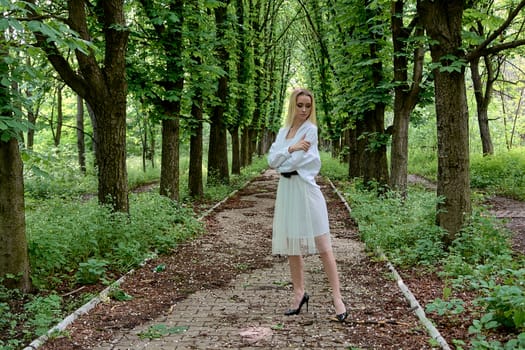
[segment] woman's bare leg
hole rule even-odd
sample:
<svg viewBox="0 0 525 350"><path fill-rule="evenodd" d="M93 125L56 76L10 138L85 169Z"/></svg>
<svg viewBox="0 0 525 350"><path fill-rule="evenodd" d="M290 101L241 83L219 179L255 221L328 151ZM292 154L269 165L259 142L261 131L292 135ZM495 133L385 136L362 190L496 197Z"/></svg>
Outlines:
<svg viewBox="0 0 525 350"><path fill-rule="evenodd" d="M316 243L319 250L321 252L320 255L323 265L326 274L330 285L332 290L333 301L335 309L337 315L344 313L347 310L342 300L340 289L340 283L335 259L330 243L330 239L328 235L324 235L316 238Z"/></svg>
<svg viewBox="0 0 525 350"><path fill-rule="evenodd" d="M292 308L297 309L303 297L305 292L304 271L304 263L302 255L296 255L294 256L289 256L288 258L293 287L294 292L294 296Z"/></svg>

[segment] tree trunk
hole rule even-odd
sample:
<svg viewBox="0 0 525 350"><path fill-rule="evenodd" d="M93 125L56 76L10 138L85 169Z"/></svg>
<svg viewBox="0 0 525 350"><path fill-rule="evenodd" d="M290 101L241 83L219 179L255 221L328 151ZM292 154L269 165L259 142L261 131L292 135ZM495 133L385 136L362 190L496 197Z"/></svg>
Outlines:
<svg viewBox="0 0 525 350"><path fill-rule="evenodd" d="M17 288L25 292L31 290L25 221L24 191L23 174L23 165L20 154L18 141L11 135L6 142L1 139L6 137L5 133L10 132L2 130L0 135L0 278L5 278L2 283L9 288ZM12 105L11 93L8 86L0 83L0 106L2 106L1 116L12 117L11 113L4 107ZM8 57L8 50L5 46L5 42L0 38L0 79L4 80L9 79L9 67L4 58ZM14 279L5 275L15 275Z"/></svg>
<svg viewBox="0 0 525 350"><path fill-rule="evenodd" d="M365 124L366 130L364 139L366 144L363 155L361 158L361 167L364 171L363 178L365 185L368 185L374 183L378 185L380 189L388 183L388 170L386 149L386 145L381 138L377 139L384 133L384 106L377 104L375 109L367 112L365 116Z"/></svg>
<svg viewBox="0 0 525 350"><path fill-rule="evenodd" d="M471 213L470 192L469 162L468 109L467 105L464 75L464 67L458 71L438 68L434 68L435 97L437 124L438 162L437 195L445 199L437 205L436 223L448 232L443 241L448 245L454 240ZM457 1L437 0L433 1L425 0L419 4L418 11L428 35L434 42L431 46L432 61L436 64L447 66L453 63L443 57L452 55L462 58L461 44L462 16L464 8L464 1Z"/></svg>
<svg viewBox="0 0 525 350"><path fill-rule="evenodd" d="M359 136L365 136L366 142L365 152L363 155L361 166L364 171L364 182L366 186L372 182L376 183L381 188L388 184L388 168L386 150L387 142L384 124L384 115L385 107L382 102L376 102L373 108L365 112L364 125L365 131ZM378 34L373 34L374 41L369 46L370 53L369 58L376 61L371 65L371 73L374 87L378 88L383 80L383 74L382 63L378 58L379 43L383 38Z"/></svg>
<svg viewBox="0 0 525 350"><path fill-rule="evenodd" d="M228 0L215 9L215 17L217 34L216 34L219 45L216 50L219 62L222 68L226 73L219 78L217 91L216 95L219 102L213 109L210 121L211 122L209 148L208 153L208 183L229 183L229 174L226 126L224 112L226 108L228 93L228 63L229 55L226 47L223 41L226 40L226 23Z"/></svg>
<svg viewBox="0 0 525 350"><path fill-rule="evenodd" d="M77 146L79 167L80 167L82 173L86 173L85 149L84 126L84 103L82 98L77 95L77 105L76 122L77 130L76 128L77 140Z"/></svg>
<svg viewBox="0 0 525 350"><path fill-rule="evenodd" d="M188 181L189 195L193 197L202 197L204 193L203 184L202 164L203 160L203 144L202 103L203 105L202 96L202 92L199 88L192 100L191 114L193 119L191 124L190 149L189 180Z"/></svg>
<svg viewBox="0 0 525 350"><path fill-rule="evenodd" d="M31 150L33 149L35 132L35 128L36 124L37 116L38 113L33 109L35 104L36 103L33 103L30 108L27 112L27 117L29 122L32 126L27 132L26 147ZM26 94L29 99L31 99L32 95L31 91L28 90Z"/></svg>
<svg viewBox="0 0 525 350"><path fill-rule="evenodd" d="M6 278L3 283L7 288L18 288L25 292L29 291L31 287L29 275L29 264L25 224L23 172L23 165L19 151L19 146L16 138L11 138L8 142L0 141L0 277L10 274L16 276L15 278Z"/></svg>
<svg viewBox="0 0 525 350"><path fill-rule="evenodd" d="M161 169L160 190L160 194L174 200L179 200L179 117L175 117L171 119L162 119L162 146Z"/></svg>
<svg viewBox="0 0 525 350"><path fill-rule="evenodd" d="M93 166L96 170L98 168L97 163L97 156L96 158L97 150L96 152L97 145L95 140L97 140L98 129L100 129L96 126L97 120L96 122L95 114L89 103L86 101L84 101L89 115L92 126L93 131L92 129L93 134L92 139L92 144L91 151L92 151L94 155L93 160Z"/></svg>
<svg viewBox="0 0 525 350"><path fill-rule="evenodd" d="M251 164L251 156L252 152L251 147L251 137L252 133L247 125L242 129L241 142L241 167L245 167Z"/></svg>
<svg viewBox="0 0 525 350"><path fill-rule="evenodd" d="M348 155L349 163L348 161L349 169L348 175L350 179L364 176L364 170L362 167L363 162L362 159L365 152L366 142L364 139L359 137L364 131L364 124L362 118L357 117L355 122L355 126L349 130Z"/></svg>
<svg viewBox="0 0 525 350"><path fill-rule="evenodd" d="M470 61L471 74L473 83L475 100L476 100L477 117L482 145L482 151L484 156L493 154L494 150L490 132L488 114L488 110L492 94L493 86L495 79L494 70L490 58L485 57L485 63L487 74L485 86L485 92L483 92L483 85L480 72L479 71L479 59L477 57Z"/></svg>
<svg viewBox="0 0 525 350"><path fill-rule="evenodd" d="M390 178L389 183L392 189L396 190L406 195L408 178L408 136L410 115L416 106L420 89L424 57L424 49L419 47L414 50L413 59L413 71L411 85L408 79L408 69L409 67L407 47L409 37L411 33L403 24L404 1L396 1L392 3L391 22L394 51L393 59L395 88L394 99L394 116L392 132ZM418 29L415 35L420 36L424 35Z"/></svg>
<svg viewBox="0 0 525 350"><path fill-rule="evenodd" d="M231 136L232 152L232 174L240 175L241 171L240 170L241 166L240 165L240 146L239 127L233 127L230 132Z"/></svg>
<svg viewBox="0 0 525 350"><path fill-rule="evenodd" d="M61 137L63 122L63 86L61 86L57 88L57 116L56 129L54 135L54 142L55 148L59 146L61 141Z"/></svg>

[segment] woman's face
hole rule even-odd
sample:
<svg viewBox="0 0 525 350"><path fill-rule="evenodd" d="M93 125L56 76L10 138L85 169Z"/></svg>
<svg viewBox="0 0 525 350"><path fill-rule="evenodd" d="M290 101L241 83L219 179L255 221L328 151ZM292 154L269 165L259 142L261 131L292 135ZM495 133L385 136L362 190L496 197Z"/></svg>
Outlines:
<svg viewBox="0 0 525 350"><path fill-rule="evenodd" d="M299 95L296 100L296 108L295 119L299 119L300 121L304 121L308 119L310 115L312 106L311 100L310 96L304 95Z"/></svg>

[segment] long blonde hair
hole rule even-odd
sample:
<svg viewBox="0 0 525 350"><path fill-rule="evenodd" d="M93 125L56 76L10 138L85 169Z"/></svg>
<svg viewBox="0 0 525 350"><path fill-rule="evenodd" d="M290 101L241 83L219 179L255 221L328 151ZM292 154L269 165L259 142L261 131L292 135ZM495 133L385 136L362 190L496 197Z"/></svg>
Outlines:
<svg viewBox="0 0 525 350"><path fill-rule="evenodd" d="M296 88L292 93L289 100L289 104L287 116L285 122L285 126L288 127L292 125L296 113L297 105L297 98L302 95L310 97L311 101L311 108L310 115L308 119L311 122L315 125L317 124L316 119L316 115L315 100L313 94L308 89Z"/></svg>

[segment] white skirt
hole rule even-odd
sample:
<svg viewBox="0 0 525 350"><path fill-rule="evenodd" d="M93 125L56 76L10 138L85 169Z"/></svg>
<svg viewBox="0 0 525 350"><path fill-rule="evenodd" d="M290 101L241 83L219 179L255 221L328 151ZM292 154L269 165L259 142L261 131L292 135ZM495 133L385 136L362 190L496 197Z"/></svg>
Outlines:
<svg viewBox="0 0 525 350"><path fill-rule="evenodd" d="M319 187L302 180L298 174L288 178L281 176L279 181L276 198L273 223L272 254L277 255L305 255L321 253L331 250L331 243L327 208L325 199Z"/></svg>

